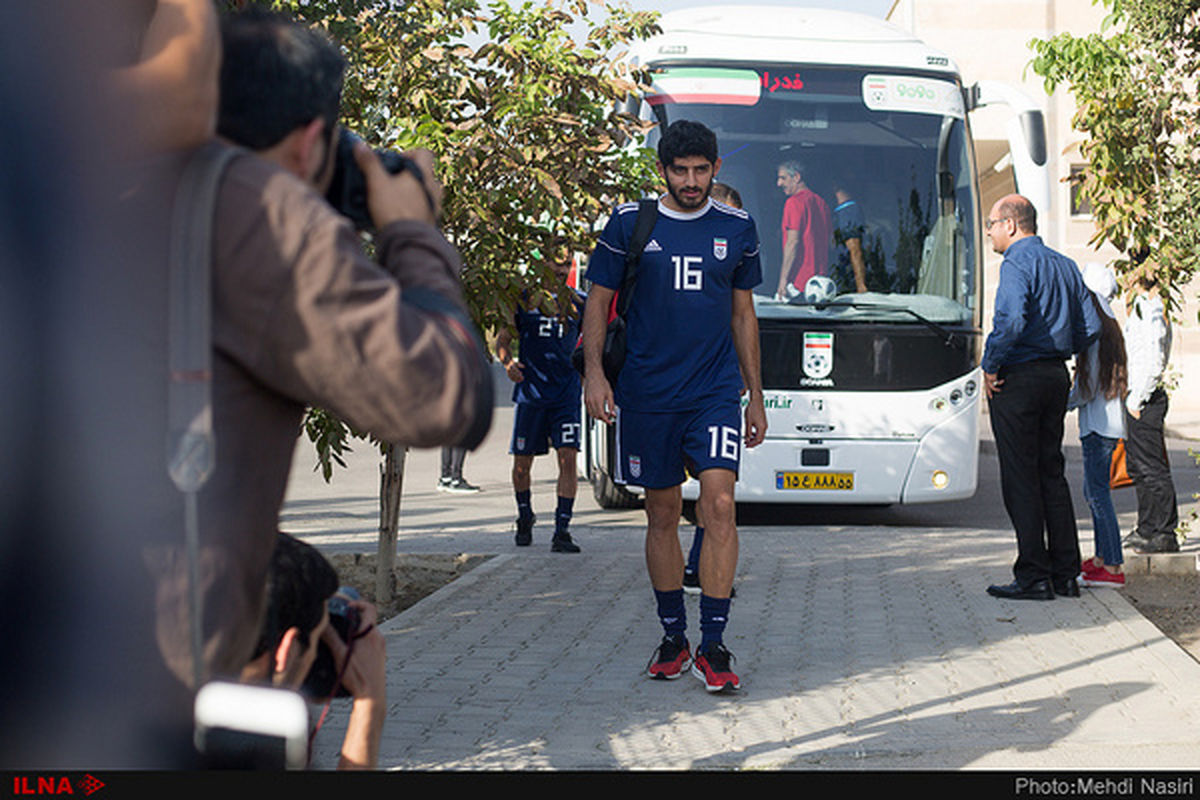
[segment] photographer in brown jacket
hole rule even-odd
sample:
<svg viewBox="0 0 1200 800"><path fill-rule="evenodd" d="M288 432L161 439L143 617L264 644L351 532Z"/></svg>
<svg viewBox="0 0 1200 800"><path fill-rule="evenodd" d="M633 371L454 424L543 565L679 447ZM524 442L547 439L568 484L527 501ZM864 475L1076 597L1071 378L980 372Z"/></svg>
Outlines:
<svg viewBox="0 0 1200 800"><path fill-rule="evenodd" d="M223 21L219 136L249 151L229 163L219 189L214 227L212 403L217 465L200 495L200 562L206 678L235 675L251 656L263 614L267 572L297 437L306 405L329 409L354 428L385 441L423 447L450 444L474 448L490 426L493 397L485 353L463 305L457 253L436 228L441 194L429 152L408 153L407 168L397 174L385 169L378 155L358 143L350 163L338 163L338 116L344 61L335 46L319 33L280 15L255 11L227 16ZM159 578L157 639L178 679L191 684L186 561L175 543L151 549L150 566ZM375 232L377 263L366 256L353 224L324 197L335 168L353 171L356 165L365 176L367 205Z"/></svg>

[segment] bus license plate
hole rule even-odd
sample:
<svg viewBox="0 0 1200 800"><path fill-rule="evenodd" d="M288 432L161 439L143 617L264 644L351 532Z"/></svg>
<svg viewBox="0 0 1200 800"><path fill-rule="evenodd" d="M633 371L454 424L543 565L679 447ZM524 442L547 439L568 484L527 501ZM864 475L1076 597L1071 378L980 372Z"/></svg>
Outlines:
<svg viewBox="0 0 1200 800"><path fill-rule="evenodd" d="M776 473L776 489L781 490L836 490L849 491L854 489L854 472L813 472L781 471Z"/></svg>

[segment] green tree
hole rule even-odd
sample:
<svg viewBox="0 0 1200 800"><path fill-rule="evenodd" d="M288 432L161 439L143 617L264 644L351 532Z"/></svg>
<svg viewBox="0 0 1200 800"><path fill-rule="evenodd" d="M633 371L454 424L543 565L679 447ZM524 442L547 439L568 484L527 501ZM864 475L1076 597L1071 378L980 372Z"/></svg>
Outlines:
<svg viewBox="0 0 1200 800"><path fill-rule="evenodd" d="M656 12L632 12L626 5L609 6L603 22L589 17L587 0L555 0L517 6L498 0L483 8L478 0L412 0L403 4L384 0L226 0L234 5L259 4L287 10L299 19L323 27L341 46L349 61L341 121L376 146L390 149L429 148L438 158L439 176L445 185L443 231L465 257L464 286L475 320L484 332L508 324L519 292L553 277L543 259L555 235L564 235L575 251L590 251L596 221L614 201L640 195L655 179L651 152L627 144L640 142L649 126L621 109L626 98L650 82L647 75L619 59L623 45L656 31Z"/></svg>
<svg viewBox="0 0 1200 800"><path fill-rule="evenodd" d="M1089 162L1081 177L1080 191L1091 201L1097 228L1092 243L1108 242L1123 251L1149 246L1154 257L1137 269L1125 258L1113 264L1128 286L1141 269L1149 269L1159 281L1168 310L1178 312L1184 287L1194 278L1200 254L1200 106L1197 102L1197 73L1200 68L1200 0L1102 0L1110 12L1101 31L1081 37L1065 34L1029 43L1035 54L1031 67L1045 79L1048 93L1061 83L1069 87L1079 107L1072 124L1087 136L1080 149ZM1196 514L1182 522L1177 532L1186 535Z"/></svg>
<svg viewBox="0 0 1200 800"><path fill-rule="evenodd" d="M339 44L348 61L341 122L376 147L401 150L424 146L435 154L444 187L443 231L464 257L464 291L475 322L486 336L510 324L523 292L530 291L542 302L552 293L554 279L548 259L555 237L563 237L575 253L591 251L598 221L615 202L643 194L656 180L653 154L641 145L650 126L622 109L627 98L649 84L649 76L622 59L624 45L657 32L657 12L635 12L625 4L604 6L603 20L591 17L588 0L562 0L516 5L496 0L485 7L477 0L221 0L226 8L260 5L285 10L301 21L323 28ZM390 597L390 587L383 584L394 551L405 451L391 444L376 442L382 452L378 599ZM316 448L317 466L328 481L359 433L325 410L311 408L303 427ZM560 298L563 313L573 311L566 298Z"/></svg>
<svg viewBox="0 0 1200 800"><path fill-rule="evenodd" d="M1092 244L1108 243L1124 253L1148 245L1155 257L1144 266L1158 277L1168 308L1178 311L1183 288L1195 274L1200 256L1200 111L1196 101L1196 74L1200 64L1200 0L1092 0L1103 2L1109 12L1101 31L1082 36L1067 33L1031 41L1031 68L1044 79L1048 93L1061 84L1069 88L1078 106L1072 123L1085 137L1080 146L1088 165L1078 178L1082 195L1091 201L1096 228ZM1127 285L1135 271L1129 259L1119 258L1113 265Z"/></svg>

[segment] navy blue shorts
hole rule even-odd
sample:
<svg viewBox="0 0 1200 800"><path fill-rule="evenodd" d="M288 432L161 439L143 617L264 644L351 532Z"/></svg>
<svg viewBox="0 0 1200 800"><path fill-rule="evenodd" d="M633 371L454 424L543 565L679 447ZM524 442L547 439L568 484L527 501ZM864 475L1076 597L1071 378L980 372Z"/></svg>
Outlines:
<svg viewBox="0 0 1200 800"><path fill-rule="evenodd" d="M668 488L682 484L689 474L696 476L708 468L724 468L738 474L742 439L741 407L737 399L730 401L721 400L694 411L653 413L618 410L616 435L615 482L651 489Z"/></svg>
<svg viewBox="0 0 1200 800"><path fill-rule="evenodd" d="M580 448L581 411L579 402L574 402L555 406L537 406L526 403L515 403L514 421L509 453L515 455L540 455L548 453L549 449Z"/></svg>

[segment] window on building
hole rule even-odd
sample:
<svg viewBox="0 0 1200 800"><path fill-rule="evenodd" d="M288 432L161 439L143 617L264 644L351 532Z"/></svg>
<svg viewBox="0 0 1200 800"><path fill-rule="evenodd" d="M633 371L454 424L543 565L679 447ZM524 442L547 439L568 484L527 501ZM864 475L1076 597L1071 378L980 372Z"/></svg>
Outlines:
<svg viewBox="0 0 1200 800"><path fill-rule="evenodd" d="M1086 169L1086 164L1073 164L1070 168L1069 186L1070 192L1070 216L1086 217L1091 216L1093 209L1090 201L1083 194L1081 188L1083 174Z"/></svg>

